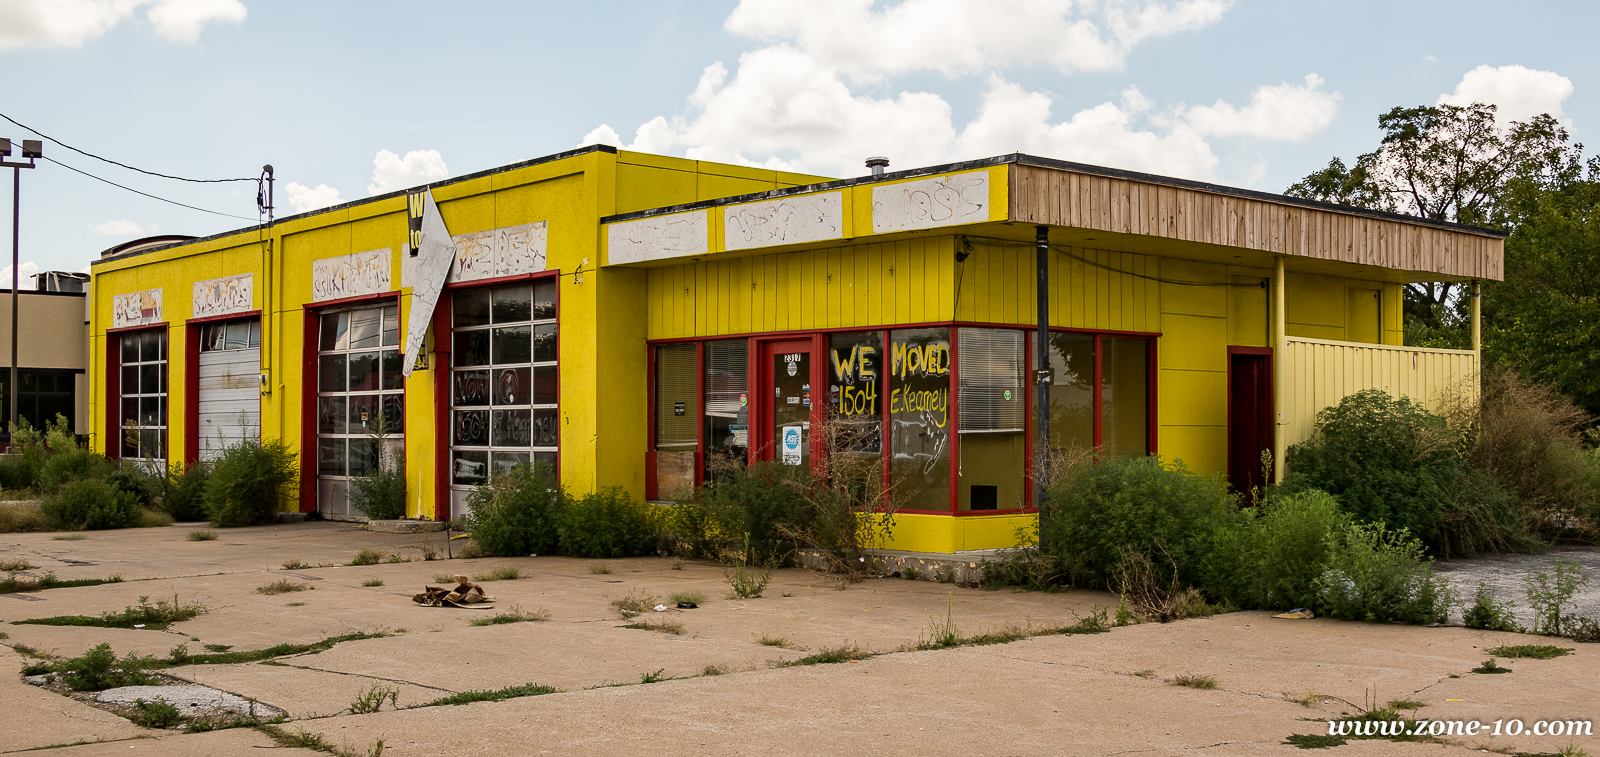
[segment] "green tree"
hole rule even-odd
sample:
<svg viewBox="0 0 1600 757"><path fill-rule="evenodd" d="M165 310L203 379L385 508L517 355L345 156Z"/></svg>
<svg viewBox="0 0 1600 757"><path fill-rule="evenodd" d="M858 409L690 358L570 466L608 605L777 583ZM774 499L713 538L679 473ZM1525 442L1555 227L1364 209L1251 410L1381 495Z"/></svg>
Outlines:
<svg viewBox="0 0 1600 757"><path fill-rule="evenodd" d="M1288 188L1287 195L1480 226L1506 226L1512 221L1503 205L1507 187L1515 183L1546 188L1562 186L1580 175L1582 146L1570 143L1569 133L1548 113L1502 126L1496 121L1496 105L1477 103L1466 106L1442 105L1392 109L1377 118L1383 137L1377 150L1360 156L1348 169L1339 158ZM1415 338L1442 346L1460 346L1466 335L1439 332L1462 331L1466 309L1458 283L1446 282L1407 283L1405 301L1409 344Z"/></svg>
<svg viewBox="0 0 1600 757"><path fill-rule="evenodd" d="M1514 229L1506 244L1506 280L1489 285L1484 301L1484 340L1487 361L1511 366L1541 383L1551 385L1591 413L1600 414L1600 332L1600 159L1590 160L1586 177L1552 186L1542 182L1519 180L1509 185L1502 211Z"/></svg>

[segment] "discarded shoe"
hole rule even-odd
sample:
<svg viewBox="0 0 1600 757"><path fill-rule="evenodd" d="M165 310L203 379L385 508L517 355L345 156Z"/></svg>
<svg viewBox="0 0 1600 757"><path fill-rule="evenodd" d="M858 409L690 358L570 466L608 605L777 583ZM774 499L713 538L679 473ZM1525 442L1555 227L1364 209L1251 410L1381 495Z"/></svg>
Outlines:
<svg viewBox="0 0 1600 757"><path fill-rule="evenodd" d="M697 604L693 602L685 601L683 602L677 602L677 609L697 609Z"/></svg>

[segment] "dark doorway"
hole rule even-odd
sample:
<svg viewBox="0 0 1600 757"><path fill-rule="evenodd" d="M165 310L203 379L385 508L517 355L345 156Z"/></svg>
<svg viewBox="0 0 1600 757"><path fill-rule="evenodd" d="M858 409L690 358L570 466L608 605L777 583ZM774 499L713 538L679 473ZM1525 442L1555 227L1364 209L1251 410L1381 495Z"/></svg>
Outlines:
<svg viewBox="0 0 1600 757"><path fill-rule="evenodd" d="M1264 485L1262 453L1273 449L1273 431L1272 367L1270 350L1265 348L1229 347L1229 409L1228 428L1229 450L1229 481L1237 492L1244 493ZM1267 469L1266 476L1270 479L1271 471Z"/></svg>

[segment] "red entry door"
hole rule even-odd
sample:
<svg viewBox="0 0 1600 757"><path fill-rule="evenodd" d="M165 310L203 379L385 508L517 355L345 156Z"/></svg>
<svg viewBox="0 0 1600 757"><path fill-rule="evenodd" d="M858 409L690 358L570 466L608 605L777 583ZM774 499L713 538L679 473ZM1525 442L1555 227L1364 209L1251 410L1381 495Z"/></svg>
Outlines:
<svg viewBox="0 0 1600 757"><path fill-rule="evenodd" d="M1235 490L1244 493L1270 482L1263 478L1262 453L1273 448L1274 421L1271 383L1272 379L1271 359L1269 354L1235 354L1229 354L1229 480Z"/></svg>
<svg viewBox="0 0 1600 757"><path fill-rule="evenodd" d="M758 417L751 422L761 439L755 454L757 459L772 460L788 465L807 465L811 458L811 419L814 402L826 396L813 383L813 341L809 339L762 342L759 369L759 380L756 391L760 400Z"/></svg>

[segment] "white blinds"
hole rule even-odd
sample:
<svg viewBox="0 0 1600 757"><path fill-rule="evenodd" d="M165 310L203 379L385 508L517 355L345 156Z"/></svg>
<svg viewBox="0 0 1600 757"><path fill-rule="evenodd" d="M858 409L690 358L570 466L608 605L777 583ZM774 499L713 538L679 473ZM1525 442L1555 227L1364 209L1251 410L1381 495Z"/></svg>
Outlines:
<svg viewBox="0 0 1600 757"><path fill-rule="evenodd" d="M958 332L957 353L959 431L963 433L980 432L1024 432L1025 414L1023 390L1024 331L1001 329L960 328Z"/></svg>
<svg viewBox="0 0 1600 757"><path fill-rule="evenodd" d="M696 394L698 390L696 345L691 343L661 345L656 348L656 388L655 409L657 450L694 450L698 443L696 405Z"/></svg>

